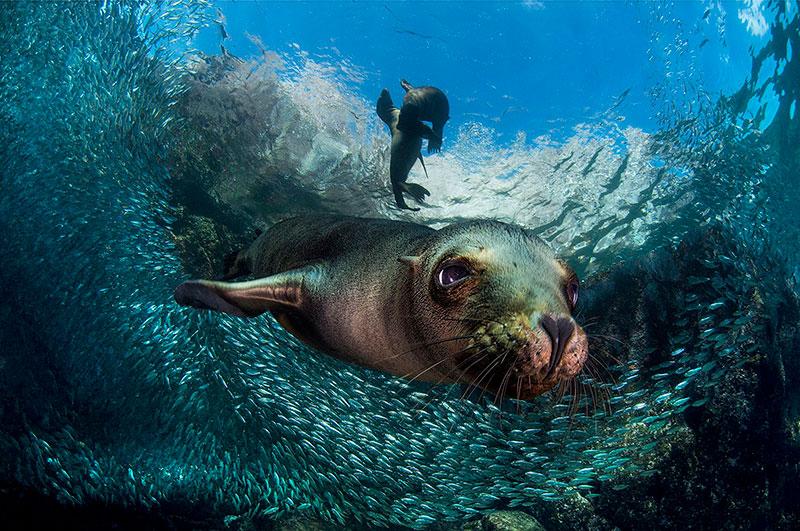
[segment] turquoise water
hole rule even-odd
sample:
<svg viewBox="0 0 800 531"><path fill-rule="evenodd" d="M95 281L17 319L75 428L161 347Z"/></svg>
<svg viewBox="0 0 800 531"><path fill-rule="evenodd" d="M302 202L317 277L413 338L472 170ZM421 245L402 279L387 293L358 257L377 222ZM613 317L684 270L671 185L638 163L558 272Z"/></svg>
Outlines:
<svg viewBox="0 0 800 531"><path fill-rule="evenodd" d="M17 495L86 521L154 515L192 527L241 527L305 515L344 527L454 525L498 510L523 509L551 527L674 527L689 513L697 526L782 527L797 521L797 388L798 174L800 20L796 3L561 4L317 3L213 4L177 1L166 4L6 4L2 11L0 78L2 344L0 399L3 503L12 506ZM578 316L586 322L598 364L581 377L580 392L496 405L491 397L463 399L459 388L416 384L332 360L301 345L270 318L246 321L178 307L171 298L174 287L190 277L219 275L223 256L274 222L293 214L322 212L408 220L437 227L462 219L490 217L532 228L572 264L587 286ZM383 86L399 100L401 77L445 89L452 105L442 153L426 157L429 179L415 166L410 178L431 190L430 202L417 213L397 210L388 185L389 138L373 104ZM761 456L737 473L756 476L755 495L729 487L695 485L696 506L636 519L663 494L644 487L651 480L681 486L664 465L693 439L711 444L707 420L750 409L759 412L737 421L756 435L719 442L730 455ZM750 403L731 400L747 385L757 388Z"/></svg>

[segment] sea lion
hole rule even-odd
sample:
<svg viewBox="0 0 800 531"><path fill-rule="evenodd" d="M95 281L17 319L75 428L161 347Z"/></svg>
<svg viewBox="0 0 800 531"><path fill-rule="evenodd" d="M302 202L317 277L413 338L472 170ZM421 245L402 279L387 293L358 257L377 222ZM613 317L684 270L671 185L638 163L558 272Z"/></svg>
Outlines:
<svg viewBox="0 0 800 531"><path fill-rule="evenodd" d="M310 345L336 358L403 377L438 383L464 383L503 396L530 399L578 375L588 354L587 336L571 316L578 299L578 279L568 265L557 258L543 242L521 227L494 221L472 221L453 224L438 230L407 222L334 216L290 218L273 226L233 260L228 278L252 274L256 280L237 282L194 280L179 285L174 294L178 304L251 318L268 311L291 333Z"/></svg>
<svg viewBox="0 0 800 531"><path fill-rule="evenodd" d="M405 203L403 192L409 193L417 202L422 202L430 192L420 185L406 182L409 173L418 158L427 178L427 172L421 152L422 138L419 134L399 131L397 127L400 111L395 107L387 89L383 89L376 105L377 114L389 128L392 137L390 155L390 179L396 202L400 208L416 211L420 209L410 207Z"/></svg>
<svg viewBox="0 0 800 531"><path fill-rule="evenodd" d="M443 138L444 127L450 116L449 102L444 92L437 88L431 86L415 87L403 79L400 84L406 92L399 118L398 129L403 132L412 133L428 139L428 154L440 151ZM432 123L432 129L423 123L424 120Z"/></svg>

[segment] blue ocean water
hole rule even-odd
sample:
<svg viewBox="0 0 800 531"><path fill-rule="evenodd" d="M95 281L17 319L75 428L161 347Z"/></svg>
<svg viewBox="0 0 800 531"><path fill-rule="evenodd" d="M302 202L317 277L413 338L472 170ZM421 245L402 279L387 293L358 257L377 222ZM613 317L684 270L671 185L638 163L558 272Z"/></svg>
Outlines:
<svg viewBox="0 0 800 531"><path fill-rule="evenodd" d="M521 509L553 528L676 527L690 517L696 526L791 528L797 521L797 333L799 122L798 6L791 2L562 3L340 2L212 3L180 0L168 3L8 3L3 8L0 40L1 289L0 432L2 502L23 520L52 523L25 507L46 507L51 516L98 526L268 527L293 517L319 519L335 527L460 525L499 510ZM223 256L282 217L321 212L408 220L439 227L454 221L486 216L532 228L570 262L588 286L580 316L593 324L598 366L581 377L582 392L496 404L491 397L467 399L451 387L416 384L332 360L301 345L270 318L248 321L177 307L172 289L188 277L219 275ZM400 78L445 89L452 108L441 154L426 156L429 178L416 166L409 178L432 190L428 205L417 213L396 210L388 184L389 138L373 107L384 86L400 100ZM686 476L701 507L666 511L652 480L680 492ZM719 478L701 460L717 445ZM736 475L749 478L750 491L736 486Z"/></svg>
<svg viewBox="0 0 800 531"><path fill-rule="evenodd" d="M466 2L460 5L449 2L328 2L230 3L220 3L226 22L226 48L243 58L258 52L245 34L257 35L268 48L279 52L298 50L334 65L341 60L361 72L354 84L360 96L372 101L384 86L399 90L398 79L406 77L445 87L452 105L458 110L450 124L457 127L474 120L488 125L510 143L521 130L531 138L555 134L558 138L575 125L600 114L616 103L622 103L627 124L652 131L656 126L647 91L672 68L672 76L689 75L702 81L705 89L712 94L735 91L750 71L749 47L765 43L768 36L748 31L746 24L738 20L736 3L710 8L704 2L681 2L664 6L627 2L580 3L570 2ZM680 64L680 50L669 52L652 39L657 32L678 30L691 60ZM200 33L195 46L207 53L219 52L220 28L211 26ZM675 56L674 65L653 58ZM628 90L623 102L616 101Z"/></svg>

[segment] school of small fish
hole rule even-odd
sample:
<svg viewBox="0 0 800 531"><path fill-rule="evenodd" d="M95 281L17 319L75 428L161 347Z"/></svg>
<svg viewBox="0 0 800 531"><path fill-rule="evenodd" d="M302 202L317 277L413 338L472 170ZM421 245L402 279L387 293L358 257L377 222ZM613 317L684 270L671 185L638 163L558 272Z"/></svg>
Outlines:
<svg viewBox="0 0 800 531"><path fill-rule="evenodd" d="M160 3L127 2L13 5L15 23L0 29L4 58L0 71L0 101L6 102L0 137L4 143L0 225L7 241L0 250L2 284L26 287L12 292L7 302L20 311L14 315L36 338L29 351L7 361L23 381L40 382L42 394L14 397L14 406L0 410L0 469L3 475L68 503L106 502L154 508L166 500L192 500L226 516L227 522L308 512L332 521L422 527L435 522L463 520L479 512L498 507L523 508L577 494L590 498L605 481L624 490L627 479L651 473L644 460L672 432L683 429L682 412L703 406L720 378L758 353L761 322L753 317L759 283L746 242L696 259L706 264L705 274L687 279L684 312L673 319L682 332L670 336L667 355L654 367L633 363L608 367L613 378L582 376L603 398L566 396L510 406L465 400L449 388L429 388L335 361L303 347L270 318L246 320L180 308L172 300L172 288L185 278L170 229L175 213L169 199L167 158L181 119L175 103L185 90L185 42L215 15L205 2L176 0ZM738 203L712 212L719 224L737 231L759 209L751 183L740 184ZM622 360L640 360L650 353L633 353L618 344L613 352ZM646 214L631 206L630 221ZM682 234L674 233L670 245L678 248Z"/></svg>

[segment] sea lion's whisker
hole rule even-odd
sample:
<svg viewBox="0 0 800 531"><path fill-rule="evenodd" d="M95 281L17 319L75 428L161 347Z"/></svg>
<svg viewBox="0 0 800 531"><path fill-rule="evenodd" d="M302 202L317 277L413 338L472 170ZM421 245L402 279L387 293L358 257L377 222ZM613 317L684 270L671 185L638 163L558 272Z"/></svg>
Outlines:
<svg viewBox="0 0 800 531"><path fill-rule="evenodd" d="M499 363L494 367L492 369L486 376L490 376L491 372L495 370L498 367L502 366L503 361L504 362L507 355L511 350L507 348L502 355L498 357ZM484 387L478 399L479 404L484 394L489 390L485 387ZM491 377L487 382L487 385L491 381ZM499 392L499 387L498 390Z"/></svg>
<svg viewBox="0 0 800 531"><path fill-rule="evenodd" d="M478 336L470 335L466 335L462 336L458 336L430 342L420 344L412 348L394 355L383 358L377 361L380 362L390 360L410 353L420 349L448 342L461 340L468 339L476 339Z"/></svg>
<svg viewBox="0 0 800 531"><path fill-rule="evenodd" d="M419 373L408 381L409 384L415 381L419 377L423 374L427 372L440 364L450 360L450 356L444 356L443 358L436 362ZM458 352L457 354L465 351L471 348L475 348L475 346L473 345L465 348ZM409 373L405 375L404 374L403 378L407 378L411 373Z"/></svg>
<svg viewBox="0 0 800 531"><path fill-rule="evenodd" d="M582 385L589 388L593 403L596 408L596 403L599 401L605 404L606 400L597 397L598 392L607 394L610 401L610 395L607 390L602 387L598 387L590 384L582 383ZM584 368L593 380L601 380L598 374L592 369L595 368L592 360L587 358L587 362L584 367Z"/></svg>
<svg viewBox="0 0 800 531"><path fill-rule="evenodd" d="M571 380L565 380L560 384L561 396L558 401L561 402L564 396L570 396L570 405L568 409L572 415L573 402L574 402L575 395Z"/></svg>
<svg viewBox="0 0 800 531"><path fill-rule="evenodd" d="M513 368L513 365L509 366L508 370L504 373L499 385L495 394L494 401L495 404L498 405L502 403L502 399L504 386L506 380L510 375Z"/></svg>
<svg viewBox="0 0 800 531"><path fill-rule="evenodd" d="M591 400L593 407L596 407L597 400L596 389L593 385L588 385L583 382L579 383L581 390L588 389ZM588 403L587 405L586 413L588 416ZM577 389L577 384L576 387Z"/></svg>
<svg viewBox="0 0 800 531"><path fill-rule="evenodd" d="M510 378L512 372L514 368L514 363L510 364L510 365L501 382L498 395L495 399L500 401L495 403L502 408L502 401L505 394L507 384Z"/></svg>
<svg viewBox="0 0 800 531"><path fill-rule="evenodd" d="M469 355L463 360L457 363L444 375L433 385L435 386L440 385L453 371L458 370L461 364L466 362L488 349L490 347L485 347L481 349L474 352ZM465 348L450 355L451 358L463 353L475 347L476 346L472 345ZM461 376L460 374L455 383L457 383ZM477 359L473 364L477 363Z"/></svg>
<svg viewBox="0 0 800 531"><path fill-rule="evenodd" d="M468 371L475 365L484 359L485 359L488 354L484 353L481 357L472 362L466 369L462 370L453 386L454 387L456 386L464 375L468 374ZM468 384L464 394L462 395L460 399L464 399L467 394L469 390L469 384ZM484 352L490 348L490 345L481 350L477 352L479 353ZM463 362L459 362L459 365L464 362L468 360L464 360ZM450 391L448 391L449 396Z"/></svg>
<svg viewBox="0 0 800 531"><path fill-rule="evenodd" d="M591 406L595 411L597 407L598 398L597 393L598 389L593 386L585 384L584 382L579 383L582 390L588 388L589 394L591 398ZM588 400L585 407L585 414L589 417L589 405Z"/></svg>
<svg viewBox="0 0 800 531"><path fill-rule="evenodd" d="M586 364L594 367L605 372L609 377L614 385L618 383L615 376L614 376L606 365L600 359L590 355L587 357ZM593 374L592 376L598 379L602 379L600 374Z"/></svg>
<svg viewBox="0 0 800 531"><path fill-rule="evenodd" d="M566 392L566 385L568 382L563 381L558 383L555 389L555 393L554 400L558 404L564 396Z"/></svg>
<svg viewBox="0 0 800 531"><path fill-rule="evenodd" d="M470 388L477 390L481 381L482 381L484 377L490 373L494 366L500 363L502 358L498 356L487 365L472 382L468 385L467 389L461 398L465 398L470 391L471 393ZM479 402L483 395L482 392L477 402Z"/></svg>
<svg viewBox="0 0 800 531"><path fill-rule="evenodd" d="M484 348L473 353L450 369L447 374L442 377L435 385L437 386L455 370L457 370L461 364L486 351L490 347L484 347ZM444 396L444 399L447 399L452 391L457 385L464 373L462 372ZM434 399L434 396L418 410L417 414L421 413ZM486 354L485 354L473 362L470 367L484 358L485 358ZM453 355L456 355L464 351L462 351Z"/></svg>
<svg viewBox="0 0 800 531"><path fill-rule="evenodd" d="M590 350L599 350L599 347L604 347L606 353L610 358L612 355L607 349L615 349L619 346L610 344L613 341L617 341L620 345L625 346L617 340L601 335L589 334L587 338L589 343L591 346Z"/></svg>
<svg viewBox="0 0 800 531"><path fill-rule="evenodd" d="M596 360L589 356L587 358L583 368L589 375L593 379L599 379L600 375L596 372L591 369L598 368Z"/></svg>
<svg viewBox="0 0 800 531"><path fill-rule="evenodd" d="M483 319L466 317L454 318L441 317L443 320L460 322L461 321L469 321L476 322L484 324L487 323L499 324L503 324L497 321L490 319Z"/></svg>
<svg viewBox="0 0 800 531"><path fill-rule="evenodd" d="M574 399L575 394L575 390L572 379L569 379L564 381L562 387L564 390L564 394L571 397L571 399ZM563 400L563 395L562 398Z"/></svg>
<svg viewBox="0 0 800 531"><path fill-rule="evenodd" d="M489 354L485 353L469 365L466 369L461 372L451 388L448 391L445 396L445 398L449 397L450 393L456 388L461 379L467 372L470 368L484 359ZM448 430L449 433L455 425L455 421ZM490 347L487 347L478 352L483 352ZM462 399L464 398L463 394L461 398Z"/></svg>
<svg viewBox="0 0 800 531"><path fill-rule="evenodd" d="M614 341L623 346L630 349L631 347L629 343L616 337L610 335L596 334L589 334L589 338L596 338L603 339L609 341Z"/></svg>
<svg viewBox="0 0 800 531"><path fill-rule="evenodd" d="M483 378L484 374L491 370L499 361L499 357L495 357L495 359L491 360L487 366L482 369L478 374L468 385L464 395L462 395L462 399L466 396L471 392L469 387L473 387L473 389L478 389L478 385Z"/></svg>
<svg viewBox="0 0 800 531"><path fill-rule="evenodd" d="M484 377L487 377L487 385L491 382L491 377L496 369L502 366L503 361L505 361L505 357L507 350L502 356L498 357L498 361ZM480 402L485 394L488 390L488 387L483 387L481 392L478 398L478 402Z"/></svg>
<svg viewBox="0 0 800 531"><path fill-rule="evenodd" d="M445 357L432 365L418 374L407 382L410 384L423 374L434 367L456 356L469 350L477 347L477 345L470 345L446 357ZM460 362L453 367L443 376L438 381L435 385L439 384L456 369L461 362ZM469 359L479 353L484 349L476 352L467 357L466 359ZM408 375L405 375L404 378L407 378Z"/></svg>
<svg viewBox="0 0 800 531"><path fill-rule="evenodd" d="M568 382L566 380L557 382L553 388L549 392L549 397L553 405L560 403L566 393L567 384Z"/></svg>
<svg viewBox="0 0 800 531"><path fill-rule="evenodd" d="M580 323L581 327L584 331L588 333L595 329L595 327L599 326L603 324L598 321L597 322L585 323Z"/></svg>
<svg viewBox="0 0 800 531"><path fill-rule="evenodd" d="M440 360L436 362L419 372L412 378L407 381L407 385L413 383L418 377L444 362L447 361L446 356ZM408 373L404 375L401 377L405 379L412 373Z"/></svg>
<svg viewBox="0 0 800 531"><path fill-rule="evenodd" d="M510 392L510 387L512 380L512 375L514 367L513 368L513 363L508 372L507 380L503 389L503 395L501 398L500 404L502 404L502 401L506 398L511 399Z"/></svg>
<svg viewBox="0 0 800 531"><path fill-rule="evenodd" d="M591 394L594 407L596 408L598 401L602 404L604 413L605 412L611 413L611 405L610 403L611 395L607 388L582 383L582 386L589 388ZM584 368L589 374L592 379L599 380L599 376L593 371L593 360L587 358L587 362Z"/></svg>
<svg viewBox="0 0 800 531"><path fill-rule="evenodd" d="M602 363L601 356L596 353L598 352L602 353L602 357L607 357L612 361L618 366L624 366L628 365L605 349L594 348L590 348L588 353L588 357L596 360Z"/></svg>
<svg viewBox="0 0 800 531"><path fill-rule="evenodd" d="M579 406L581 397L580 393L579 384L575 379L570 379L567 384L571 397L570 410L577 411Z"/></svg>
<svg viewBox="0 0 800 531"><path fill-rule="evenodd" d="M574 316L574 319L578 322L580 322L581 327L585 329L590 326L598 325L600 321L600 317L594 317L584 320L580 314Z"/></svg>

